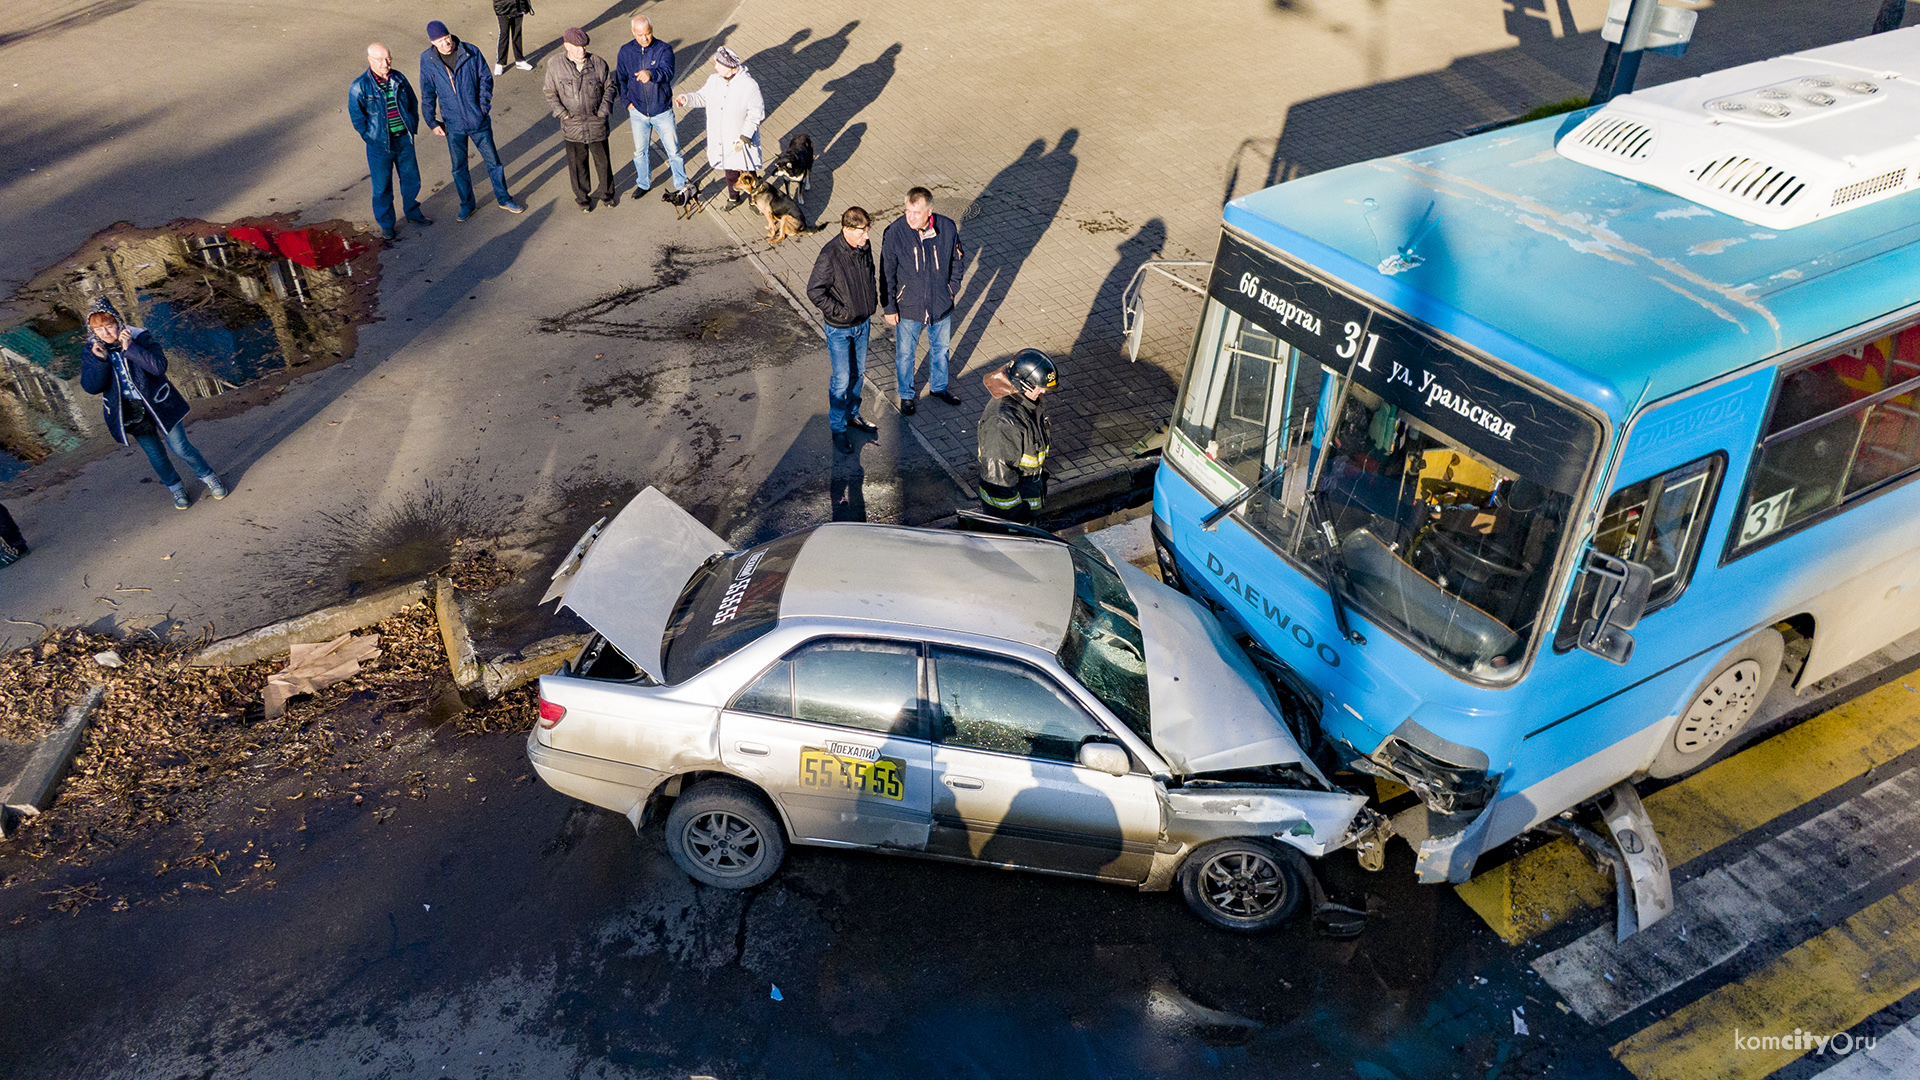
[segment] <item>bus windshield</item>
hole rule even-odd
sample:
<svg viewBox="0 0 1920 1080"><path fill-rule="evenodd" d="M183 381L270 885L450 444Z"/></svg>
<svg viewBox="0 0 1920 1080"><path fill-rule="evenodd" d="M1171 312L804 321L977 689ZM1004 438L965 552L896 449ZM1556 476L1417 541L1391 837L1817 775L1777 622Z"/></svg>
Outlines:
<svg viewBox="0 0 1920 1080"><path fill-rule="evenodd" d="M1338 590L1344 602L1456 671L1493 682L1513 678L1549 612L1544 610L1575 501L1599 447L1599 424L1379 309L1356 301L1229 234L1224 240L1180 403L1168 458L1219 503L1248 493L1238 517L1303 571Z"/></svg>

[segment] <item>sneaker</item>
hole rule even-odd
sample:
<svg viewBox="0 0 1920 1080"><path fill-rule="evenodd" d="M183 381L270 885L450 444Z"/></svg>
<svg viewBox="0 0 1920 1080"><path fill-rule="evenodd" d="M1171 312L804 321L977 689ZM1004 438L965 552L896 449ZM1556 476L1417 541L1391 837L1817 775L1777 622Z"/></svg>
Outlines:
<svg viewBox="0 0 1920 1080"><path fill-rule="evenodd" d="M523 59L515 62L514 67L520 70L527 71L533 70L532 64Z"/></svg>
<svg viewBox="0 0 1920 1080"><path fill-rule="evenodd" d="M459 210L456 216L456 221L462 222L468 219L475 212L475 208L467 207L462 206Z"/></svg>
<svg viewBox="0 0 1920 1080"><path fill-rule="evenodd" d="M584 213L590 213L594 208L594 202L588 201L588 202L579 204L580 210Z"/></svg>
<svg viewBox="0 0 1920 1080"><path fill-rule="evenodd" d="M8 566L30 553L30 548L24 545L14 548L4 545L0 545L0 567Z"/></svg>
<svg viewBox="0 0 1920 1080"><path fill-rule="evenodd" d="M381 233L382 239L387 242L397 242L399 238L395 229L391 228L382 228Z"/></svg>
<svg viewBox="0 0 1920 1080"><path fill-rule="evenodd" d="M903 415L910 416L915 414L917 406L916 400L912 398L900 398L900 411Z"/></svg>
<svg viewBox="0 0 1920 1080"><path fill-rule="evenodd" d="M848 426L868 434L875 434L879 431L878 426L855 413L848 418Z"/></svg>
<svg viewBox="0 0 1920 1080"><path fill-rule="evenodd" d="M177 510L185 510L190 509L191 503L183 485L177 485L169 488L174 506Z"/></svg>
<svg viewBox="0 0 1920 1080"><path fill-rule="evenodd" d="M524 212L525 207L521 204L510 199L497 204L500 208L514 214L519 214Z"/></svg>
<svg viewBox="0 0 1920 1080"><path fill-rule="evenodd" d="M418 216L409 216L405 219L411 223L422 226L430 226L434 222L423 214Z"/></svg>
<svg viewBox="0 0 1920 1080"><path fill-rule="evenodd" d="M962 404L962 399L948 389L944 389L936 391L932 391L930 395L952 406L958 406Z"/></svg>
<svg viewBox="0 0 1920 1080"><path fill-rule="evenodd" d="M620 196L617 192L608 194L602 201L609 208L615 207L619 204Z"/></svg>
<svg viewBox="0 0 1920 1080"><path fill-rule="evenodd" d="M209 475L201 478L211 497L216 501L222 500L227 497L228 493L216 475Z"/></svg>
<svg viewBox="0 0 1920 1080"><path fill-rule="evenodd" d="M834 445L837 451L843 454L854 454L855 448L851 437L846 431L834 433L833 438Z"/></svg>
<svg viewBox="0 0 1920 1080"><path fill-rule="evenodd" d="M497 64L492 65L492 74L496 77L503 75L505 70L505 66L495 63Z"/></svg>

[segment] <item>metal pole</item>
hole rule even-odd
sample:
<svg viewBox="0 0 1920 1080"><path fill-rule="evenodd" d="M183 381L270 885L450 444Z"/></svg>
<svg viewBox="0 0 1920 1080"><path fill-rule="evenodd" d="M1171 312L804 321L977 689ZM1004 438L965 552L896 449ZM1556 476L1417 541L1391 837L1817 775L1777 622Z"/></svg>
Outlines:
<svg viewBox="0 0 1920 1080"><path fill-rule="evenodd" d="M1904 19L1907 4L1907 0L1884 0L1870 33L1877 34L1900 28Z"/></svg>
<svg viewBox="0 0 1920 1080"><path fill-rule="evenodd" d="M1658 0L1634 0L1622 36L1620 59L1609 98L1631 93L1650 32Z"/></svg>

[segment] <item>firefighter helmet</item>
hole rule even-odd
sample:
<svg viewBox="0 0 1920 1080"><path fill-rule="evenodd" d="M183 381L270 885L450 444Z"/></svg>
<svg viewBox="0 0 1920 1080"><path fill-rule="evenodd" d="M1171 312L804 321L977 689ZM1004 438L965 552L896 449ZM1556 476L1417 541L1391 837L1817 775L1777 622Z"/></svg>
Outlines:
<svg viewBox="0 0 1920 1080"><path fill-rule="evenodd" d="M1052 390L1057 384L1057 371L1054 363L1047 354L1037 349L1021 350L1008 369L1008 377L1018 390L1025 391L1039 389Z"/></svg>

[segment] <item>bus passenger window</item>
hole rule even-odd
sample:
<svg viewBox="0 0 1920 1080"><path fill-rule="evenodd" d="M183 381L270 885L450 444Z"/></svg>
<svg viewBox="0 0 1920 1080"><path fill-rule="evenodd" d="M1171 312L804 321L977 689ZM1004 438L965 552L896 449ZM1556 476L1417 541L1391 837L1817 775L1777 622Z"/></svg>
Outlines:
<svg viewBox="0 0 1920 1080"><path fill-rule="evenodd" d="M1689 579L1710 517L1710 510L1724 467L1725 456L1717 452L1666 473L1620 488L1607 502L1592 545L1594 550L1647 565L1654 573L1647 610L1652 611L1677 598ZM1591 615L1593 583L1584 575L1577 579L1575 600L1569 604L1556 635L1555 648L1563 652L1575 646L1578 627Z"/></svg>
<svg viewBox="0 0 1920 1080"><path fill-rule="evenodd" d="M1883 482L1911 472L1920 460L1920 328L1914 326L1794 370L1783 377L1769 424L1759 446L1736 527L1735 552L1810 519Z"/></svg>

